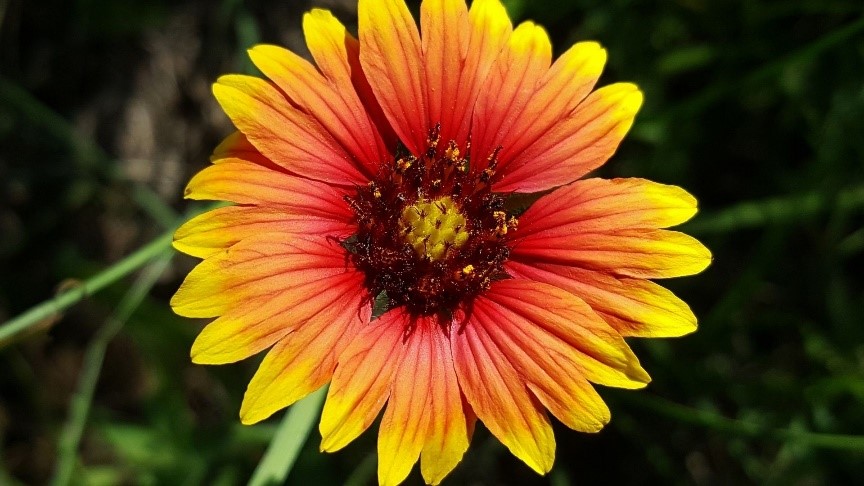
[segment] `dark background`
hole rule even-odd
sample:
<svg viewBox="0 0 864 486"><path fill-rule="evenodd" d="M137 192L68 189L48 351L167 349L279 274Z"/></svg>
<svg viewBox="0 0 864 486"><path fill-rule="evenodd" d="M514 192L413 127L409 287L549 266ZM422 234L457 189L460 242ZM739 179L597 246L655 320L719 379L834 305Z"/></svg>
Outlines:
<svg viewBox="0 0 864 486"><path fill-rule="evenodd" d="M578 40L599 40L610 54L601 84L633 80L645 91L646 102L628 139L599 175L643 177L684 187L699 198L702 212L682 229L700 238L714 253L715 263L700 276L664 282L692 306L700 320L699 332L680 339L631 342L654 381L644 392L601 389L613 412L613 422L600 434L586 436L556 425L557 465L546 479L536 476L479 427L464 461L449 478L449 484L852 484L864 477L863 440L819 434L864 435L864 32L864 8L859 0L678 0L563 0L555 2L506 1L514 19L530 18L547 27L558 54ZM184 183L207 163L209 151L232 129L210 94L209 85L220 73L253 72L244 49L258 42L278 43L305 54L300 26L302 13L312 7L330 8L354 30L356 7L350 0L240 1L0 0L0 323L115 262L166 231L188 207L181 199ZM77 453L59 446L89 348L134 281L128 278L70 309L63 318L0 348L0 483L40 484L49 481L59 461L74 461L74 484L233 484L247 481L276 428L278 418L250 428L238 424L239 402L258 360L220 367L191 366L187 355L200 323L173 316L166 302L195 261L178 255L109 345ZM316 430L289 477L289 484L363 484L374 480L375 428L339 454L319 454Z"/></svg>

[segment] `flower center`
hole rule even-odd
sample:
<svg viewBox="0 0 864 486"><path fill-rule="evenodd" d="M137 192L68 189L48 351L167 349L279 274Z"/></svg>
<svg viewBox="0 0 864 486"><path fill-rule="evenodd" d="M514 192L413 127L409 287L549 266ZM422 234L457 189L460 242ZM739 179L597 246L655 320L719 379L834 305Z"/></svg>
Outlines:
<svg viewBox="0 0 864 486"><path fill-rule="evenodd" d="M424 199L418 200L415 204L406 206L401 213L400 228L406 242L413 247L418 256L434 261L439 261L451 250L457 250L463 246L469 237L465 219L450 196L444 196L430 202Z"/></svg>
<svg viewBox="0 0 864 486"><path fill-rule="evenodd" d="M452 313L459 305L488 289L493 281L507 277L502 266L511 252L506 243L507 232L516 226L517 220L505 210L503 196L491 192L490 183L495 174L498 150L479 160L486 162L473 170L469 144L463 153L453 140L441 147L438 126L429 133L427 150L417 157L398 147L391 163L382 164L375 178L345 199L354 212L358 232L343 244L356 267L366 274L366 285L373 297L385 292L392 306L406 306L410 312L423 315Z"/></svg>

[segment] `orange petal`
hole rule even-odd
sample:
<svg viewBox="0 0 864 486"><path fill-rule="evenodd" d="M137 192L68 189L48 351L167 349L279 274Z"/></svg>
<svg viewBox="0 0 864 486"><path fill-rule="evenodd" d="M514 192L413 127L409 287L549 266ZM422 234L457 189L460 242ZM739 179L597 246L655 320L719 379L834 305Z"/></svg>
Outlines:
<svg viewBox="0 0 864 486"><path fill-rule="evenodd" d="M601 73L606 60L606 52L597 42L582 42L574 45L557 60L539 81L535 92L520 113L510 113L516 121L509 132L501 138L502 150L499 155L500 165L502 172L508 162L545 135L558 123L569 115L585 98L591 92Z"/></svg>
<svg viewBox="0 0 864 486"><path fill-rule="evenodd" d="M592 93L567 117L559 121L532 144L514 156L499 172L500 179L494 187L497 192L537 192L570 183L603 164L612 156L623 138L630 128L643 100L642 94L634 84L619 83L600 88Z"/></svg>
<svg viewBox="0 0 864 486"><path fill-rule="evenodd" d="M677 225L690 219L697 211L696 199L679 187L660 184L642 179L607 179L592 178L575 182L537 200L522 216L516 236L518 238L548 230L571 233L607 232L625 229L657 229Z"/></svg>
<svg viewBox="0 0 864 486"><path fill-rule="evenodd" d="M469 439L465 415L462 408L462 400L454 369L448 338L436 319L420 317L412 323L412 331L405 340L404 349L398 370L395 375L389 401L381 422L378 444L379 468L379 483L383 485L400 483L408 475L422 450L421 469L424 478L428 484L438 484L460 461L469 444Z"/></svg>
<svg viewBox="0 0 864 486"><path fill-rule="evenodd" d="M483 297L497 305L498 318L505 318L496 322L499 326L512 325L521 326L527 321L569 346L572 350L567 357L578 365L579 372L591 382L622 388L643 388L651 379L641 367L637 358L621 336L595 313L583 300L568 292L547 284L520 279L512 279L497 283ZM510 333L528 332L524 329L509 330Z"/></svg>
<svg viewBox="0 0 864 486"><path fill-rule="evenodd" d="M367 78L377 99L399 138L411 152L417 155L425 151L429 125L426 104L420 39L416 24L403 0L358 0L358 24L360 48L360 60Z"/></svg>
<svg viewBox="0 0 864 486"><path fill-rule="evenodd" d="M258 78L240 75L227 75L219 78L213 86L214 95L228 116L253 146L274 163L295 173L314 179L341 185L364 184L369 179L362 167L352 162L352 158L313 117L292 106L282 93L268 82Z"/></svg>
<svg viewBox="0 0 864 486"><path fill-rule="evenodd" d="M360 64L359 53L359 43L329 11L318 9L313 9L303 17L303 28L307 45L319 69L334 85L338 91L355 90L370 119L372 120L383 140L385 147L392 149L396 142L396 136L374 95Z"/></svg>
<svg viewBox="0 0 864 486"><path fill-rule="evenodd" d="M268 347L286 335L298 325L314 318L325 318L333 312L332 303L363 288L363 275L346 265L344 250L336 243L323 238L314 239L295 236L287 239L281 234L272 233L249 238L206 259L189 274L170 302L175 312L186 317L221 317L207 326L193 343L192 356L194 362L217 364L240 360Z"/></svg>
<svg viewBox="0 0 864 486"><path fill-rule="evenodd" d="M210 158L210 162L217 163L222 159L238 158L259 163L263 165L275 165L260 153L249 141L243 133L239 131L235 131L224 139L214 150Z"/></svg>
<svg viewBox="0 0 864 486"><path fill-rule="evenodd" d="M555 441L551 425L541 405L528 391L522 377L516 370L503 350L498 347L483 325L476 324L470 314L465 325L454 327L451 344L456 372L461 389L476 415L497 438L517 457L540 474L544 474L550 470L554 461Z"/></svg>
<svg viewBox="0 0 864 486"><path fill-rule="evenodd" d="M262 205L279 209L288 214L315 216L345 223L351 222L352 212L343 199L345 191L324 183L296 176L243 159L227 158L207 167L193 177L187 186L185 193L186 198L198 200L221 200L241 204Z"/></svg>
<svg viewBox="0 0 864 486"><path fill-rule="evenodd" d="M368 174L376 173L378 164L387 158L387 152L375 126L369 118L350 82L337 85L326 78L309 62L290 51L280 47L271 45L258 45L249 50L250 57L255 65L283 91L291 100L316 119L355 161L364 166Z"/></svg>
<svg viewBox="0 0 864 486"><path fill-rule="evenodd" d="M573 333L562 329L581 325L587 320L600 328L599 318L580 301L562 290L525 280L506 280L494 284L485 295L475 301L469 325L481 326L512 363L532 391L551 412L568 427L585 432L598 432L610 419L610 411L586 378L583 365L585 361L582 351L573 347L568 336ZM627 348L622 339L607 331L613 346ZM545 293L542 301L534 303L529 299ZM623 355L628 353L616 350L616 354Z"/></svg>
<svg viewBox="0 0 864 486"><path fill-rule="evenodd" d="M303 30L307 46L321 72L332 82L338 86L347 88L351 86L352 72L352 61L359 52L357 42L344 26L330 11L321 9L312 9L303 16Z"/></svg>
<svg viewBox="0 0 864 486"><path fill-rule="evenodd" d="M487 89L486 78L512 32L512 25L505 9L499 0L476 0L472 2L465 23L463 1L443 0L449 5L446 11L451 14L445 18L437 16L430 0L421 4L421 18L423 37L424 61L426 65L427 92L431 123L442 122L441 137L445 142L453 140L465 150L477 98L483 90ZM445 86L452 95L441 96ZM464 43L467 35L467 49Z"/></svg>
<svg viewBox="0 0 864 486"><path fill-rule="evenodd" d="M329 305L306 321L299 324L295 330L276 344L268 353L247 388L240 411L241 421L246 424L256 423L301 399L331 380L339 356L354 339L361 328L369 324L371 309L362 285L351 287L345 285L335 291L341 291L342 295L335 295L327 289Z"/></svg>
<svg viewBox="0 0 864 486"><path fill-rule="evenodd" d="M505 135L516 126L518 119L517 115L524 110L550 66L552 58L551 42L543 28L531 22L524 22L517 27L508 38L505 46L492 67L477 101L472 130L472 154L475 159L484 160L498 146L502 144ZM478 164L471 169L482 170L486 167Z"/></svg>
<svg viewBox="0 0 864 486"><path fill-rule="evenodd" d="M711 262L711 252L698 241L685 234L673 231L644 229L624 230L605 233L570 233L565 226L525 236L515 243L510 259L529 264L548 263L573 266L638 278L669 278L697 274L706 268Z"/></svg>
<svg viewBox="0 0 864 486"><path fill-rule="evenodd" d="M266 233L293 234L312 236L334 236L340 238L348 237L355 230L352 225L332 219L309 216L290 215L280 208L249 206L228 206L209 211L195 217L184 224L175 231L173 245L177 250L198 258L207 258L247 238Z"/></svg>
<svg viewBox="0 0 864 486"><path fill-rule="evenodd" d="M321 450L331 452L341 449L366 430L375 419L389 397L394 374L402 355L404 331L409 322L401 307L387 312L362 329L356 337L340 355L323 410L319 429L322 435Z"/></svg>
<svg viewBox="0 0 864 486"><path fill-rule="evenodd" d="M467 130L463 133L456 132L462 125L462 118L470 115L469 106L457 104L460 88L466 84L467 77L474 74L463 69L468 54L470 30L468 16L468 9L464 0L424 0L420 9L423 59L425 70L426 97L428 105L428 126L433 126L437 123L441 123L441 139L447 141L462 136L467 136ZM464 144L464 140L457 141Z"/></svg>
<svg viewBox="0 0 864 486"><path fill-rule="evenodd" d="M676 337L695 331L697 326L696 318L687 304L666 289L648 280L620 277L605 273L568 266L538 263L526 264L512 260L506 263L507 272L515 277L524 278L554 285L578 296L591 306L594 311L623 336L650 337Z"/></svg>
<svg viewBox="0 0 864 486"><path fill-rule="evenodd" d="M441 139L445 141L453 140L465 150L476 100L485 86L486 79L491 68L513 30L508 15L499 0L475 0L468 11L463 0L426 0L421 5L421 21L422 41L426 80L426 88L430 127L441 122Z"/></svg>

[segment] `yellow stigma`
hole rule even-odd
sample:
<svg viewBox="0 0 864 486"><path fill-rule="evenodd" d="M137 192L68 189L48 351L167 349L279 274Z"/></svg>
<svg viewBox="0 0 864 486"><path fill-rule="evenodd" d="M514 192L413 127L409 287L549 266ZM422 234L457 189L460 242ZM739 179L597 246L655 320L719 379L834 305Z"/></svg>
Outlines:
<svg viewBox="0 0 864 486"><path fill-rule="evenodd" d="M450 197L446 196L431 201L421 199L406 207L402 211L400 224L405 241L411 245L419 256L428 258L434 262L445 257L450 248L460 248L467 240L469 235L466 226L466 220Z"/></svg>

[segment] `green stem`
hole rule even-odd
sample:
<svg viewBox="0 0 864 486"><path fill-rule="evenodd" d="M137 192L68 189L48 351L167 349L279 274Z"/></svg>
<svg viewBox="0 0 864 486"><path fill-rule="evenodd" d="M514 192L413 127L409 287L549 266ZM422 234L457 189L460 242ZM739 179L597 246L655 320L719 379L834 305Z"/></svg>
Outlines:
<svg viewBox="0 0 864 486"><path fill-rule="evenodd" d="M275 484L283 484L289 473L320 413L328 388L324 386L292 406L285 415L271 443L262 459L259 463L249 482L249 486L261 486Z"/></svg>
<svg viewBox="0 0 864 486"><path fill-rule="evenodd" d="M837 450L864 452L864 436L820 433L788 429L773 428L749 422L728 418L706 410L702 410L678 404L662 398L636 394L620 394L626 401L677 421L691 424L733 435L768 439L781 442L788 441L793 441L814 447Z"/></svg>
<svg viewBox="0 0 864 486"><path fill-rule="evenodd" d="M0 325L0 348L7 344L12 338L40 325L49 325L57 320L61 316L63 311L133 272L144 265L163 252L171 247L173 230L167 232L122 260L84 281L75 287L63 292L55 297L39 304L20 315Z"/></svg>
<svg viewBox="0 0 864 486"><path fill-rule="evenodd" d="M142 184L136 184L132 190L132 198L139 208L143 209L146 214L166 229L172 229L176 224L178 220L178 214L151 189L147 186Z"/></svg>
<svg viewBox="0 0 864 486"><path fill-rule="evenodd" d="M160 255L150 266L146 268L120 302L115 312L97 333L86 350L77 390L70 403L68 419L61 434L58 445L58 464L51 484L55 486L65 486L70 483L77 460L77 451L86 423L95 390L102 367L107 347L146 297L170 263L174 252L169 248L163 248Z"/></svg>

